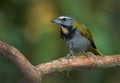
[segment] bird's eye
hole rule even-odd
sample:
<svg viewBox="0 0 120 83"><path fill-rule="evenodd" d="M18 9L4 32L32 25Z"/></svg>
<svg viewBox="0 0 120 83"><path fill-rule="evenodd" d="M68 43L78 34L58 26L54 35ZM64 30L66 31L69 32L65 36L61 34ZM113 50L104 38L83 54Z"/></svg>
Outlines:
<svg viewBox="0 0 120 83"><path fill-rule="evenodd" d="M61 19L64 21L66 21L66 18Z"/></svg>

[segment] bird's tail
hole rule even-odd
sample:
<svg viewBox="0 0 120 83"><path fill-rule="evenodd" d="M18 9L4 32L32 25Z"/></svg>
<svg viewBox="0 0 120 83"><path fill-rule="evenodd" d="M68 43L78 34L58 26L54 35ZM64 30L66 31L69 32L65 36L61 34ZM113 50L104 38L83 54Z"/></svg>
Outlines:
<svg viewBox="0 0 120 83"><path fill-rule="evenodd" d="M98 55L102 56L103 54L98 50L92 47L91 47L89 51L96 55Z"/></svg>
<svg viewBox="0 0 120 83"><path fill-rule="evenodd" d="M96 55L100 55L103 56L103 55L100 51L96 49Z"/></svg>

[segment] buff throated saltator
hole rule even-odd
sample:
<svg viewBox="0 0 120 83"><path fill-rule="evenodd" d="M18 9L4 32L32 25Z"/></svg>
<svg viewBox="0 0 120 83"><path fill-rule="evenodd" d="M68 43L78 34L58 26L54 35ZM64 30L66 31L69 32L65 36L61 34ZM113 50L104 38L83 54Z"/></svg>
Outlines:
<svg viewBox="0 0 120 83"><path fill-rule="evenodd" d="M97 49L92 36L89 30L82 24L77 22L74 18L67 16L59 16L61 17L54 18L53 17L52 22L58 24L60 27L60 34L61 32L60 36L64 41L69 51L67 55L68 57L72 56L74 53L78 53L81 52L86 53L91 52L96 55L101 55L103 54L99 51Z"/></svg>

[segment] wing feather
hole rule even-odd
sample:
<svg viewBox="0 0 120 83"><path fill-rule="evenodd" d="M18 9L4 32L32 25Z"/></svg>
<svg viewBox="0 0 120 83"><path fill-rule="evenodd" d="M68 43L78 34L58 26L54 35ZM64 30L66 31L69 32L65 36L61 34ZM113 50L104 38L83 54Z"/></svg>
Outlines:
<svg viewBox="0 0 120 83"><path fill-rule="evenodd" d="M90 32L84 25L77 22L74 22L75 27L80 29L81 33L88 39L90 40L92 46L96 49L96 46L94 41L93 38L92 34Z"/></svg>

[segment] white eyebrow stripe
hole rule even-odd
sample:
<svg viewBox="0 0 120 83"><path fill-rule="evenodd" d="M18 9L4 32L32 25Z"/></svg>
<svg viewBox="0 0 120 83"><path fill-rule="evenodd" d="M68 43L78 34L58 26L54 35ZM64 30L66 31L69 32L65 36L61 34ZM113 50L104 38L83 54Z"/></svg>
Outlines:
<svg viewBox="0 0 120 83"><path fill-rule="evenodd" d="M66 16L61 16L58 18L62 19L65 18L69 18Z"/></svg>

